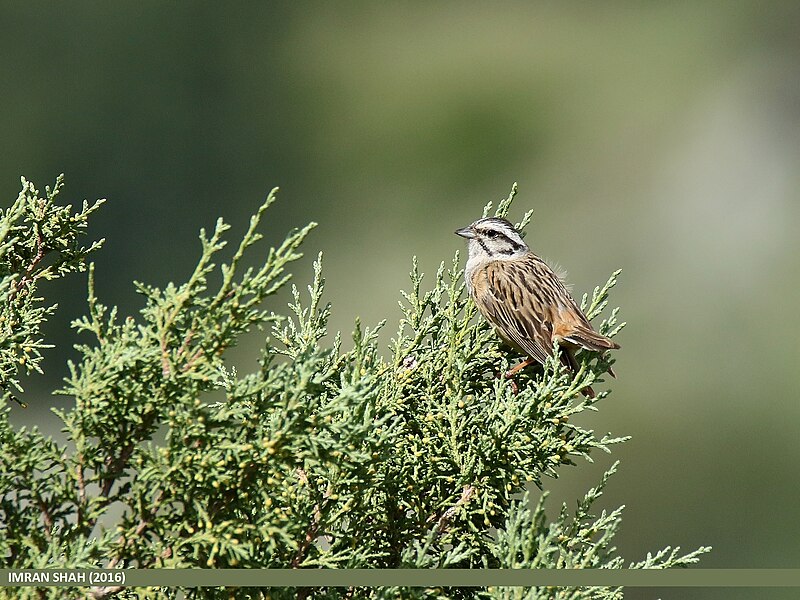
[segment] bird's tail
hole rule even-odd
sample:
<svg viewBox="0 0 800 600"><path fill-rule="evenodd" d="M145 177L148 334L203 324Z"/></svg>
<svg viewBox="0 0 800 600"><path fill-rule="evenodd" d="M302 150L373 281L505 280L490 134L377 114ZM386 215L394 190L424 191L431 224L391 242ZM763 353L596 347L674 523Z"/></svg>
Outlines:
<svg viewBox="0 0 800 600"><path fill-rule="evenodd" d="M611 339L605 336L600 334L588 327L578 326L567 336L564 339L572 343L585 349L596 351L602 351L606 350L619 349L620 345L615 342Z"/></svg>

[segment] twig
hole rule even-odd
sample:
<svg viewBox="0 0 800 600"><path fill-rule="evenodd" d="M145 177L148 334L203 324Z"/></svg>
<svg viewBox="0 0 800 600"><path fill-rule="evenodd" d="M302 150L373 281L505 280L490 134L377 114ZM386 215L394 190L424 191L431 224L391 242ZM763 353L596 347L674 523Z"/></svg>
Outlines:
<svg viewBox="0 0 800 600"><path fill-rule="evenodd" d="M150 510L147 516L143 514L132 536L129 538L125 534L121 535L118 541L122 546L121 551L109 561L105 568L108 569L114 569L119 563L123 559L122 552L125 548L133 543L133 539L142 535L147 528L152 522L152 514L157 511L163 496L163 490L159 490L154 499ZM90 589L89 596L95 600L99 600L105 598L122 590L125 586L106 586L104 587L94 587Z"/></svg>
<svg viewBox="0 0 800 600"><path fill-rule="evenodd" d="M22 278L16 282L8 300L11 301L22 288L26 286L34 279L33 274L44 256L44 244L41 233L38 224L35 224L37 240L37 253Z"/></svg>
<svg viewBox="0 0 800 600"><path fill-rule="evenodd" d="M124 586L119 585L117 586L95 587L90 589L86 597L96 600L100 600L117 593L123 590Z"/></svg>
<svg viewBox="0 0 800 600"><path fill-rule="evenodd" d="M77 521L78 527L80 527L83 521L84 512L84 508L86 504L86 489L84 475L83 457L82 453L78 453L77 457L78 459L78 463L76 469L78 488L78 498Z"/></svg>
<svg viewBox="0 0 800 600"><path fill-rule="evenodd" d="M322 518L322 514L319 503L314 506L314 517L308 528L304 539L300 544L297 552L291 563L291 568L297 568L302 562L305 557L306 551L313 540L316 539L319 528Z"/></svg>
<svg viewBox="0 0 800 600"><path fill-rule="evenodd" d="M183 373L187 372L193 368L195 363L197 359L203 356L203 347L198 347L195 351L187 360L182 369Z"/></svg>
<svg viewBox="0 0 800 600"><path fill-rule="evenodd" d="M43 519L45 526L45 531L44 529L45 537L49 540L51 537L51 533L54 523L52 515L50 511L39 494L37 492L35 495L37 504L42 514Z"/></svg>
<svg viewBox="0 0 800 600"><path fill-rule="evenodd" d="M313 520L310 524L305 537L299 546L296 554L291 563L291 568L298 568L304 559L307 550L310 545L316 538L322 518L322 513L318 502L314 507L314 516ZM310 588L306 587L298 588L297 595L298 600L304 600L310 592ZM305 472L301 469L297 469L298 477L300 480L307 484L308 480ZM329 489L324 496L328 497L330 491Z"/></svg>
<svg viewBox="0 0 800 600"><path fill-rule="evenodd" d="M440 534L445 532L449 522L456 514L459 509L470 501L475 494L475 488L471 485L465 485L462 491L462 495L456 503L445 511L437 521L436 529ZM428 520L430 522L435 517L432 515Z"/></svg>
<svg viewBox="0 0 800 600"><path fill-rule="evenodd" d="M109 455L105 461L109 471L104 478L104 483L101 489L101 496L107 499L115 482L117 477L123 470L134 449L134 445L130 443L122 449L118 458L115 459Z"/></svg>
<svg viewBox="0 0 800 600"><path fill-rule="evenodd" d="M189 347L189 345L193 337L194 333L194 325L188 329L186 333L182 344L178 351L177 356L179 358L185 355Z"/></svg>

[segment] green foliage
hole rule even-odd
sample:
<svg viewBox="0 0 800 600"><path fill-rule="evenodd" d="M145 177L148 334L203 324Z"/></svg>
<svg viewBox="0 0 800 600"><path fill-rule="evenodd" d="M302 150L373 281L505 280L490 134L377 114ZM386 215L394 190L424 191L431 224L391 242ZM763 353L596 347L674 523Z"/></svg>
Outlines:
<svg viewBox="0 0 800 600"><path fill-rule="evenodd" d="M72 272L84 270L87 255L102 245L102 240L93 243L87 248L79 245L79 237L85 234L88 216L102 204L102 199L91 206L84 202L81 211L72 214L72 206L59 206L54 202L63 185L63 176L59 176L53 188L47 187L45 197L41 197L32 184L22 178L22 190L14 203L6 210L0 210L0 338L0 393L4 401L14 397L12 391L23 392L18 376L20 371L28 374L32 371L40 372L41 350L48 347L39 336L41 326L56 309L56 305L44 306L42 298L36 296L39 281L59 278Z"/></svg>
<svg viewBox="0 0 800 600"><path fill-rule="evenodd" d="M594 517L591 509L613 468L570 517L567 508L549 525L543 511L544 493L533 511L529 506L532 484L541 488L560 468L627 439L597 434L573 422L576 415L594 410L607 393L586 399L579 390L601 379L613 358L580 353L581 371L573 378L554 360L519 377L519 394L497 375L515 362L466 298L458 253L448 268L441 264L430 289L423 290L423 277L413 260L410 292L403 292L403 315L388 358L380 357L376 328L355 327L351 349L344 351L338 333L330 346L323 345L330 309L322 300L324 287L320 255L306 296L293 286L288 316L263 310L262 301L288 283L287 265L300 257L299 247L314 225L290 232L281 246L270 250L262 267L241 272L240 259L261 237L256 228L275 195L274 189L256 215L229 263L220 265L220 285L211 289L208 278L224 248L227 226L220 219L210 237L202 230L199 265L186 283L159 288L137 283L145 304L138 316L122 317L95 298L93 269L89 269L88 315L72 323L78 332L89 335L60 393L75 398L75 407L61 413L66 444L8 425L6 406L0 419L0 512L6 535L0 539L0 554L6 567L285 567L314 568L581 567L620 568L624 563L610 543L620 521L620 509ZM40 247L60 249L50 276L81 269L88 250L74 243L93 207L73 216L51 204L55 191L42 201L26 182L20 200L3 215L4 290L11 294L2 318L26 322L25 336L6 326L2 342L4 366L27 353L38 359L37 327L52 310L39 311L17 298L46 275L36 259ZM271 597L619 598L622 590L597 588L452 590L367 589L270 590ZM225 352L253 326L271 331L256 371L242 375L224 363ZM631 567L660 568L694 563L702 549L685 556L665 550ZM605 308L616 273L583 304L593 319ZM619 332L616 309L598 328L609 336ZM93 597L133 596L133 591L99 587ZM188 596L227 597L227 592L187 588ZM514 191L495 212L506 215ZM40 205L54 215L45 227Z"/></svg>
<svg viewBox="0 0 800 600"><path fill-rule="evenodd" d="M603 510L599 516L594 516L592 506L600 496L610 476L616 471L618 461L604 474L600 485L588 491L584 498L578 502L576 512L572 516L564 505L557 519L548 525L544 509L547 493L542 494L534 509L530 510L528 492L512 506L504 528L498 529L495 553L505 568L603 568L612 569L625 567L622 557L618 556L611 542L621 522L622 506L610 512ZM489 597L506 600L532 600L543 597L562 600L592 597L605 600L618 600L623 597L622 588L612 588L533 588L529 589L511 588L497 588L489 590ZM678 548L667 547L654 555L649 554L645 560L629 564L628 569L685 567L698 561L699 555L710 550L704 547L680 557Z"/></svg>

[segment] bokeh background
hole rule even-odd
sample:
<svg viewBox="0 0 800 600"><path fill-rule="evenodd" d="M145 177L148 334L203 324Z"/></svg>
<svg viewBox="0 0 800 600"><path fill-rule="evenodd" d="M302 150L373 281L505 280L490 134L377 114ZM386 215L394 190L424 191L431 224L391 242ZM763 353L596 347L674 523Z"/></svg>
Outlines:
<svg viewBox="0 0 800 600"><path fill-rule="evenodd" d="M222 9L215 3L5 2L0 9L0 193L6 206L17 196L21 174L45 188L61 171L67 175L66 200L109 198L91 225L92 236L109 238L96 258L98 295L127 314L142 307L130 281L185 281L199 253L197 231L223 216L240 236L249 216L272 186L281 186L280 202L269 212L268 239L276 242L290 226L319 222L295 271L297 284L310 280L310 258L323 249L333 328L349 332L357 315L368 325L387 317L394 332L412 255L430 275L463 244L452 232L477 217L486 201L503 198L515 180L520 187L512 218L534 208L528 239L536 251L566 266L577 293L589 290L620 266L624 271L612 299L629 325L622 334L613 394L587 423L598 431L633 435L632 442L568 471L554 485L554 500L574 502L617 457L623 462L606 493L606 506L627 505L617 544L626 559L635 560L670 543L688 549L711 544L704 567L800 567L800 319L800 34L800 3L746 0L725 2L513 3L258 3ZM68 322L85 311L85 277L76 277L44 288L61 306L47 333L58 345L44 364L48 376L27 381L29 410L15 412L16 420L56 432L59 425L45 409L68 401L48 396L60 383L74 338ZM629 590L630 598L795 598L798 590ZM254 367L260 340L253 337L235 356L240 373Z"/></svg>

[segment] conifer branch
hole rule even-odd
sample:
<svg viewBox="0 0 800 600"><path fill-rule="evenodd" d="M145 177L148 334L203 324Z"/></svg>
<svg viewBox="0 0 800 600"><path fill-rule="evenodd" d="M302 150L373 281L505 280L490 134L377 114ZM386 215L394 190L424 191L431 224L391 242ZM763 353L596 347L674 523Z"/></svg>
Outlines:
<svg viewBox="0 0 800 600"><path fill-rule="evenodd" d="M622 568L624 561L612 544L623 508L598 512L594 507L617 464L570 511L566 506L551 520L544 512L547 482L578 462L609 451L628 437L598 434L584 425L609 397L607 390L587 399L580 390L604 377L614 359L587 352L580 353L578 374L567 374L555 357L518 375L519 394L497 376L520 358L502 345L465 295L461 255L441 262L430 280L413 257L408 290L401 293L401 318L385 359L377 336L385 321L369 328L356 320L350 349L343 349L341 334L327 338L331 306L325 302L321 254L306 293L293 284L288 310L263 303L289 282L288 266L301 257L301 245L315 224L290 231L257 268L242 268L246 256L261 239L263 216L276 197L274 189L256 212L229 262L221 262L219 288L209 289L209 279L227 243L228 225L219 219L210 235L201 230L198 263L185 282L158 287L135 283L145 302L138 314L126 315L102 304L95 291L95 269L87 260L100 244L80 245L87 219L100 203L74 210L56 204L62 178L43 197L24 179L22 194L0 217L0 360L0 518L5 528L0 544L6 567L213 568ZM75 401L71 409L54 411L64 423L65 443L10 425L7 402L22 390L21 378L39 370L42 325L55 309L40 298L39 282L88 269L87 315L72 323L82 338L60 393ZM606 310L619 270L581 303L604 334L614 336L622 329L618 309ZM228 350L249 330L267 325L271 331L257 369L229 365ZM395 598L402 590L300 588L284 594L304 598ZM668 547L630 565L635 569L693 565L708 548L681 555L678 548ZM552 590L448 589L449 598L551 598ZM619 588L563 589L564 598L622 598ZM127 597L120 586L90 588L90 598ZM517 191L516 183L493 212L507 217ZM225 597L225 591L185 588L186 597ZM432 590L419 590L418 598L445 597ZM518 225L524 228L533 214L528 210Z"/></svg>

